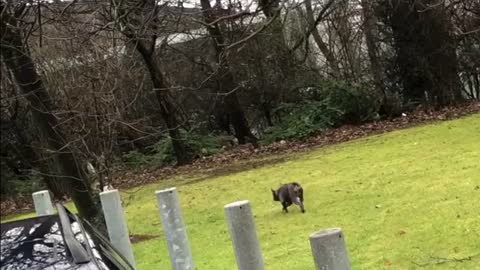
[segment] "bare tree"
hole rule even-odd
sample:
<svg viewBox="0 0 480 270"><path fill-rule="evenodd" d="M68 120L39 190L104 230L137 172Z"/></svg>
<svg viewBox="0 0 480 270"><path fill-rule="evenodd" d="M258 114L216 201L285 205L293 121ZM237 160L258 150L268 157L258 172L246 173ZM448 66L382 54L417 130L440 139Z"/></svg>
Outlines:
<svg viewBox="0 0 480 270"><path fill-rule="evenodd" d="M153 90L159 104L159 109L167 127L175 153L178 164L185 164L192 160L192 157L187 144L181 133L181 125L177 108L173 101L172 94L164 76L162 73L160 64L155 53L156 47L158 23L158 13L160 8L155 1L140 1L121 0L112 2L114 14L112 17L114 22L118 22L118 29L128 40L135 48L141 56L150 75L153 86Z"/></svg>
<svg viewBox="0 0 480 270"><path fill-rule="evenodd" d="M88 179L85 175L79 162L71 150L69 144L61 130L56 129L59 123L52 113L54 107L52 99L44 86L42 79L38 74L29 52L26 40L28 32L22 22L26 17L31 7L23 3L17 5L1 1L0 6L0 18L1 34L0 41L2 61L12 74L18 88L29 102L31 112L42 139L44 153L51 161L50 172L43 172L48 175L53 175L54 182L49 184L55 185L71 196L78 210L80 215L98 224L100 220L99 216L101 212L93 198Z"/></svg>
<svg viewBox="0 0 480 270"><path fill-rule="evenodd" d="M316 44L324 56L328 63L332 72L332 76L335 78L340 79L341 77L338 63L335 57L334 53L329 47L326 42L324 42L316 26L312 31L312 35ZM312 5L312 0L305 0L306 19L307 19L309 25L312 27L315 25L314 12Z"/></svg>
<svg viewBox="0 0 480 270"><path fill-rule="evenodd" d="M379 107L384 105L386 101L386 97L384 81L385 80L382 65L380 60L379 49L379 32L377 28L377 24L378 20L374 11L375 2L366 0L361 0L361 3L363 15L363 31L365 36L369 60L370 60L370 69L373 79L374 84L376 91L380 97Z"/></svg>
<svg viewBox="0 0 480 270"><path fill-rule="evenodd" d="M209 0L201 0L202 11L206 26L211 38L212 38L215 51L216 61L216 72L215 77L218 83L218 90L222 109L227 114L235 132L235 136L241 145L250 141L254 146L258 146L257 139L251 132L247 119L237 96L237 90L241 88L240 86L235 84L235 79L230 69L227 57L226 41L217 21L218 17L215 13L216 9L211 7Z"/></svg>
<svg viewBox="0 0 480 270"><path fill-rule="evenodd" d="M448 8L450 16L453 25L455 38L457 41L457 50L459 65L459 72L461 80L463 84L463 92L466 98L471 99L480 99L480 49L477 44L480 44L480 0L473 0L471 1L453 1L449 4Z"/></svg>

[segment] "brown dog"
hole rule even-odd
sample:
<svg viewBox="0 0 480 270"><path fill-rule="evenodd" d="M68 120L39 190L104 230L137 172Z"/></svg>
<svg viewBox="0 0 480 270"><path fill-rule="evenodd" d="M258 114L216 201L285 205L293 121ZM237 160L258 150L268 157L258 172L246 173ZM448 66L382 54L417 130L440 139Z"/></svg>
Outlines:
<svg viewBox="0 0 480 270"><path fill-rule="evenodd" d="M293 204L297 204L300 208L302 213L305 213L303 202L303 189L299 183L293 182L294 183L285 184L275 191L275 190L271 189L273 196L273 201L280 201L283 207L283 212L288 213L287 207Z"/></svg>

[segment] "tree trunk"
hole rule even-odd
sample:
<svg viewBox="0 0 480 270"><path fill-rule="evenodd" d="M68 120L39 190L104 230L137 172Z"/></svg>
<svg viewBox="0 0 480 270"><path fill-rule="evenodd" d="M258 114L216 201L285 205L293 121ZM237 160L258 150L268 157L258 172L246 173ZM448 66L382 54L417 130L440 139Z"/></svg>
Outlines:
<svg viewBox="0 0 480 270"><path fill-rule="evenodd" d="M248 124L248 121L238 99L233 83L233 76L230 71L227 71L223 73L225 77L221 79L222 85L221 85L224 95L224 102L227 112L229 116L229 120L233 127L235 134L235 136L238 140L239 144L252 143L256 147L258 147L257 138L252 134ZM227 93L227 89L234 89L229 93Z"/></svg>
<svg viewBox="0 0 480 270"><path fill-rule="evenodd" d="M235 85L234 78L229 66L227 59L226 51L224 50L225 40L218 25L219 24L210 24L217 19L210 4L209 0L201 0L202 11L205 22L208 24L207 29L213 41L216 57L217 72L218 90L221 98L223 98L224 110L226 114L228 114L230 122L234 128L235 136L238 140L240 144L244 144L248 142L252 143L256 147L258 147L257 138L252 134L245 114L236 94L236 90L240 88Z"/></svg>
<svg viewBox="0 0 480 270"><path fill-rule="evenodd" d="M422 101L429 105L442 106L457 102L462 100L461 87L457 67L457 59L454 41L451 35L451 24L450 19L447 15L444 4L431 0L395 0L393 1L384 1L387 21L393 32L395 47L397 55L397 63L399 67L405 96L416 101Z"/></svg>
<svg viewBox="0 0 480 270"><path fill-rule="evenodd" d="M384 79L382 67L381 63L379 59L379 52L377 39L379 34L376 27L377 22L377 18L375 15L373 5L373 1L365 0L361 1L363 16L363 29L366 41L367 49L370 62L370 67L375 87L377 93L380 97L379 108L385 105L386 99L386 95L384 83L383 84Z"/></svg>
<svg viewBox="0 0 480 270"><path fill-rule="evenodd" d="M158 24L158 13L159 9L156 8L156 1L152 0L119 1L115 4L117 9L114 13L114 18L120 20L120 28L123 35L129 39L126 46L134 47L138 51L142 58L149 73L153 86L153 90L159 105L160 113L167 127L178 165L182 165L188 163L193 159L192 154L187 144L180 131L180 126L178 118L179 113L174 104L171 92L166 83L159 64L156 58L155 53L156 36ZM140 28L145 32L140 35L136 27ZM145 38L151 36L150 44Z"/></svg>
<svg viewBox="0 0 480 270"><path fill-rule="evenodd" d="M134 41L136 48L141 55L150 74L154 90L160 109L161 114L168 129L169 135L171 139L177 162L180 165L186 164L192 160L192 156L184 139L180 132L180 126L177 119L177 111L174 105L173 99L161 72L159 64L156 60L154 53L148 49L144 41L135 38L130 36L131 40Z"/></svg>
<svg viewBox="0 0 480 270"><path fill-rule="evenodd" d="M333 14L332 25L336 33L336 37L338 38L339 51L338 56L341 60L345 80L358 83L360 78L361 70L361 62L359 56L359 52L355 40L354 26L350 12L353 7L349 1L338 1L338 7Z"/></svg>
<svg viewBox="0 0 480 270"><path fill-rule="evenodd" d="M230 122L229 115L225 113L225 106L223 98L219 97L221 98L216 97L214 102L213 113L215 119L216 129L223 131L230 135L231 133Z"/></svg>
<svg viewBox="0 0 480 270"><path fill-rule="evenodd" d="M312 35L316 44L324 56L329 65L332 72L333 77L337 79L341 79L341 75L338 63L332 51L328 47L321 37L317 29L312 30ZM315 23L311 1L312 0L305 0L306 16L307 21L309 26L312 27Z"/></svg>
<svg viewBox="0 0 480 270"><path fill-rule="evenodd" d="M479 77L480 77L477 73L477 75L473 75L474 85L475 85L474 90L475 88L476 97L474 98L479 99L480 99L480 81Z"/></svg>
<svg viewBox="0 0 480 270"><path fill-rule="evenodd" d="M279 75L282 76L282 79L287 80L291 78L295 78L295 68L291 68L295 66L295 62L294 55L290 53L290 51L284 33L284 27L283 23L281 19L281 9L279 0L259 0L259 6L268 20L273 20L268 29L268 33L270 36L270 42L271 53L276 53L275 57L277 58L278 65L281 72Z"/></svg>
<svg viewBox="0 0 480 270"><path fill-rule="evenodd" d="M98 219L101 213L92 196L89 182L74 155L69 147L64 135L60 130L53 128L59 125L56 117L52 114L53 108L51 98L36 70L33 62L21 36L22 31L17 27L18 23L17 19L10 15L2 5L0 23L1 29L0 48L2 60L13 76L19 89L22 91L29 103L33 118L37 126L47 154L51 156L53 167L47 174L58 173L55 177L55 185L61 187L63 191L70 195L80 215L98 224Z"/></svg>

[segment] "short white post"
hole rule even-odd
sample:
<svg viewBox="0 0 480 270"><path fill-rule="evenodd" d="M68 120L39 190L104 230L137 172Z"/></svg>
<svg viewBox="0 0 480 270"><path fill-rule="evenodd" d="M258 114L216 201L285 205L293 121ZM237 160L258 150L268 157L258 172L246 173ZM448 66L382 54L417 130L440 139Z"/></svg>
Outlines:
<svg viewBox="0 0 480 270"><path fill-rule="evenodd" d="M340 228L333 228L314 233L310 237L310 241L312 252L314 259L316 270L349 270L351 269L347 252L343 233Z"/></svg>
<svg viewBox="0 0 480 270"><path fill-rule="evenodd" d="M264 264L262 254L257 236L254 219L253 218L249 201L238 201L224 206L225 213L232 242L236 258L237 266L239 270L264 270Z"/></svg>
<svg viewBox="0 0 480 270"><path fill-rule="evenodd" d="M121 204L120 193L115 189L106 191L100 193L100 198L108 232L110 240L113 246L118 249L121 254L127 259L132 266L136 268L136 265L130 240L129 236L128 229L125 218L123 209Z"/></svg>
<svg viewBox="0 0 480 270"><path fill-rule="evenodd" d="M38 216L42 216L55 214L55 209L52 203L52 200L50 194L48 190L42 190L44 191L39 191L32 194L35 210Z"/></svg>
<svg viewBox="0 0 480 270"><path fill-rule="evenodd" d="M185 226L183 220L177 192L176 188L163 189L165 190L156 191L157 203L163 227L164 232L167 242L172 268L174 270L193 270L195 269L187 235Z"/></svg>

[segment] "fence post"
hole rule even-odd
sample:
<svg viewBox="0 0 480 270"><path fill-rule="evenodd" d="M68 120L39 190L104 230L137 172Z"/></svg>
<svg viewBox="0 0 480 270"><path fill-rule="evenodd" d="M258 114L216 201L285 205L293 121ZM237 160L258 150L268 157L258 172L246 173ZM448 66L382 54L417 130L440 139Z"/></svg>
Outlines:
<svg viewBox="0 0 480 270"><path fill-rule="evenodd" d="M55 209L52 203L52 202L49 191L47 190L42 190L44 191L39 191L32 194L35 210L38 216L50 215L55 214Z"/></svg>
<svg viewBox="0 0 480 270"><path fill-rule="evenodd" d="M177 192L176 188L163 189L165 190L156 191L157 203L163 227L164 232L167 242L172 268L174 270L193 270L195 269L187 235L185 226L183 220Z"/></svg>
<svg viewBox="0 0 480 270"><path fill-rule="evenodd" d="M239 201L237 202L231 203L224 206L225 213L231 238L232 239L238 270L264 270L264 263L256 231L254 219L253 218L249 201Z"/></svg>
<svg viewBox="0 0 480 270"><path fill-rule="evenodd" d="M136 265L133 253L129 236L128 229L125 218L123 209L121 203L120 195L117 189L106 191L100 193L100 198L105 219L110 240L113 246L118 249L123 256L127 259L134 268L136 268Z"/></svg>
<svg viewBox="0 0 480 270"><path fill-rule="evenodd" d="M349 270L351 269L347 252L343 233L340 228L333 228L314 233L310 235L310 241L312 252L314 259L316 270Z"/></svg>

